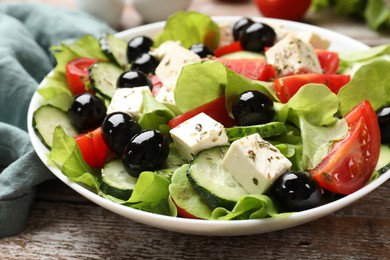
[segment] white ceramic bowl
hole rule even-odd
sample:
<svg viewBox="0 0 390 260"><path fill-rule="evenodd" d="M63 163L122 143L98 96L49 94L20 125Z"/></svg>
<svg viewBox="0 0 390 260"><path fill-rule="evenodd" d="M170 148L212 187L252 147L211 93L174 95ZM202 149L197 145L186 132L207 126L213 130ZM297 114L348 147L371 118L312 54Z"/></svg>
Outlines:
<svg viewBox="0 0 390 260"><path fill-rule="evenodd" d="M165 20L172 14L178 11L183 11L187 10L193 0L132 0L133 4L135 8L142 17L145 23L151 23Z"/></svg>
<svg viewBox="0 0 390 260"><path fill-rule="evenodd" d="M43 98L36 92L33 97L28 112L28 129L32 144L39 157L48 168L62 181L83 196L95 203L117 214L137 222L164 229L179 232L198 235L229 236L248 235L269 232L288 228L312 221L332 213L345 207L353 203L374 190L390 178L390 170L383 174L378 178L361 189L336 201L308 210L295 213L283 218L272 218L253 220L237 220L231 221L201 220L178 218L166 216L145 212L118 204L101 197L78 184L70 181L59 169L52 165L48 164L48 150L41 142L37 136L32 126L33 113L39 106L43 104ZM267 23L279 23L288 29L293 30L297 30L314 31L331 41L330 50L343 50L366 49L369 47L362 43L337 33L321 28L301 23L271 19L262 18L257 20ZM131 29L117 34L120 37L127 40L139 35L145 35L153 37L160 32L165 24L164 22L160 22ZM236 21L241 17L212 17L216 22L231 23ZM383 203L388 203L385 198Z"/></svg>

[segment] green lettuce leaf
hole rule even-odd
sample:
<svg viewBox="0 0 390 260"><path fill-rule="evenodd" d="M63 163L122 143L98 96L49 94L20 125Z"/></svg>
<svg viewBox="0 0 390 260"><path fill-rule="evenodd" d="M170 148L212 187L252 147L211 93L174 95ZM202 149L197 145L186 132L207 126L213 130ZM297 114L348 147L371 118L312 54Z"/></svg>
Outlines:
<svg viewBox="0 0 390 260"><path fill-rule="evenodd" d="M269 83L251 80L225 67L222 63L215 61L206 61L204 62L194 63L184 67L178 79L176 86L174 95L176 104L179 110L186 112L215 99L225 94L226 98L227 109L231 114L231 106L234 100L238 95L247 90L260 90L272 96Z"/></svg>
<svg viewBox="0 0 390 260"><path fill-rule="evenodd" d="M339 90L338 96L340 101L340 111L343 116L353 108L365 100L369 100L372 106L375 110L385 105L390 105L390 61L384 60L376 60L360 67L356 72L349 83Z"/></svg>
<svg viewBox="0 0 390 260"><path fill-rule="evenodd" d="M386 3L385 0L368 0L367 6L364 12L364 16L368 24L373 30L377 30L377 31L383 28L383 27L387 27L387 29L390 29L390 12L389 7Z"/></svg>
<svg viewBox="0 0 390 260"><path fill-rule="evenodd" d="M141 173L135 186L130 199L126 202L130 207L149 212L165 215L172 216L174 214L171 209L172 209L170 203L168 199L169 195L169 190L168 190L170 183L167 179L153 172L146 171Z"/></svg>
<svg viewBox="0 0 390 260"><path fill-rule="evenodd" d="M319 84L307 84L300 89L286 104L290 109L288 117L289 121L294 122L300 129L302 140L302 150L301 167L304 169L312 169L320 163L329 152L333 142L344 138L348 131L348 126L345 120L336 117L338 111L339 103L337 95L330 91L325 85Z"/></svg>
<svg viewBox="0 0 390 260"><path fill-rule="evenodd" d="M70 181L76 182L90 188L94 189L95 191L99 191L99 186L98 177L93 174L94 170L86 164L83 158L80 150L74 138L67 136L64 130L59 126L55 128L53 136L53 145L50 153L49 160L60 168L63 174L68 177Z"/></svg>
<svg viewBox="0 0 390 260"><path fill-rule="evenodd" d="M218 25L212 20L210 16L196 12L192 11L186 12L178 12L169 17L164 28L163 32L157 36L154 40L154 45L157 47L164 42L170 40L176 41L180 41L185 48L189 48L191 45L196 44L203 43L213 50L217 48L219 44L220 38L220 30Z"/></svg>
<svg viewBox="0 0 390 260"><path fill-rule="evenodd" d="M279 217L288 216L289 213L278 214L275 206L273 202L268 196L264 195L246 195L241 198L237 203L234 208L230 211L224 208L219 207L213 210L212 215L212 219L221 220L231 220L254 219L260 219L270 217Z"/></svg>
<svg viewBox="0 0 390 260"><path fill-rule="evenodd" d="M66 66L69 61L82 57L91 58L102 60L107 60L106 56L101 49L99 44L99 40L90 35L85 35L85 36L71 43L62 43L58 46L51 47L51 51L55 57L57 64L52 72L45 79L37 91L43 97L47 103L59 108L65 111L69 108L73 98L72 94L67 86L65 72L66 74Z"/></svg>
<svg viewBox="0 0 390 260"><path fill-rule="evenodd" d="M169 120L173 118L176 115L164 105L156 100L149 92L143 91L143 106L141 112L141 116L138 122L143 129L151 129L160 130L161 125L167 124Z"/></svg>

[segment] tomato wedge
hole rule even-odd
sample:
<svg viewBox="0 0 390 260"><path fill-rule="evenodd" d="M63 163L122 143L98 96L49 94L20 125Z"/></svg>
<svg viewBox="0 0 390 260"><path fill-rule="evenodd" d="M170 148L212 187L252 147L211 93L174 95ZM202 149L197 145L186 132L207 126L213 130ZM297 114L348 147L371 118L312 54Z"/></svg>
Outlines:
<svg viewBox="0 0 390 260"><path fill-rule="evenodd" d="M335 52L325 50L321 50L317 49L315 51L319 60L322 69L324 74L336 74L339 69L340 62L339 59L338 54Z"/></svg>
<svg viewBox="0 0 390 260"><path fill-rule="evenodd" d="M281 102L286 103L293 96L294 96L299 89L306 84L311 83L325 84L331 91L337 94L339 92L340 88L347 84L350 80L350 75L332 74L333 75L323 74L299 74L278 78L274 80L274 83L276 94Z"/></svg>
<svg viewBox="0 0 390 260"><path fill-rule="evenodd" d="M88 73L89 67L93 64L97 62L97 60L96 59L84 58L80 58L70 61L66 66L66 80L70 90L73 94L74 95L78 95L87 92L85 85L85 83L89 81L89 71Z"/></svg>
<svg viewBox="0 0 390 260"><path fill-rule="evenodd" d="M230 117L226 108L225 103L225 95L207 103L185 113L181 115L175 117L168 122L171 129L177 126L183 122L203 112L226 127L230 127L235 125L238 123L234 119Z"/></svg>
<svg viewBox="0 0 390 260"><path fill-rule="evenodd" d="M96 168L103 168L104 164L109 153L109 149L105 143L102 137L101 129L100 127L90 132L87 132L83 134L76 137L76 142L81 151L83 157L86 163L90 166Z"/></svg>
<svg viewBox="0 0 390 260"><path fill-rule="evenodd" d="M276 73L274 67L270 64L266 64L265 60L263 59L248 58L232 59L216 58L216 60L224 64L228 68L237 73L252 80L269 81L275 77Z"/></svg>
<svg viewBox="0 0 390 260"><path fill-rule="evenodd" d="M350 111L345 117L349 127L349 131L346 137L342 140L335 143L330 152L317 167L309 172L318 182L324 189L340 194L349 194L354 192L365 186L372 174L375 168L379 158L381 138L377 117L375 112L368 100L363 102Z"/></svg>
<svg viewBox="0 0 390 260"><path fill-rule="evenodd" d="M240 41L235 41L227 45L225 45L220 47L215 50L214 49L214 54L216 57L220 57L224 55L240 51L243 51L243 49L241 46Z"/></svg>

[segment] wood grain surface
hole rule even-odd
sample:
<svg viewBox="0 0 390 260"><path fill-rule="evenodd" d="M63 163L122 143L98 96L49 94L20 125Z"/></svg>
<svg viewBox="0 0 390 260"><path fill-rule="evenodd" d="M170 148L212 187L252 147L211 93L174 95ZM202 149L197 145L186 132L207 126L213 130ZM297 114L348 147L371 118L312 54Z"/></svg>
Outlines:
<svg viewBox="0 0 390 260"><path fill-rule="evenodd" d="M388 182L357 202L337 212L312 222L285 230L263 234L235 237L213 237L189 235L162 230L134 222L110 212L86 200L58 180L53 180L38 186L36 199L32 206L26 230L17 236L0 239L0 259L208 259L390 259L390 183ZM390 43L390 35L371 31L365 24L339 17L326 12L321 14L308 14L303 21L336 31L361 41L371 46ZM211 0L194 0L191 9L212 15L221 15L260 16L252 1L245 1L242 5L223 3ZM133 26L141 20L133 19L135 11L131 5L131 1L126 1L126 7L122 20L122 28ZM74 8L73 0L47 0L34 2L45 2Z"/></svg>

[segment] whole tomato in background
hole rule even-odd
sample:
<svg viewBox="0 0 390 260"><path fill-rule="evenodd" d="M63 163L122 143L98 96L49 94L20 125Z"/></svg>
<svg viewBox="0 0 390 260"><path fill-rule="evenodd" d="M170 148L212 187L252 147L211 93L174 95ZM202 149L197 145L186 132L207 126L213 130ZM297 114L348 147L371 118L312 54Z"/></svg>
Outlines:
<svg viewBox="0 0 390 260"><path fill-rule="evenodd" d="M263 16L268 17L289 20L295 20L293 21L301 20L310 6L312 0L254 0L256 5Z"/></svg>

